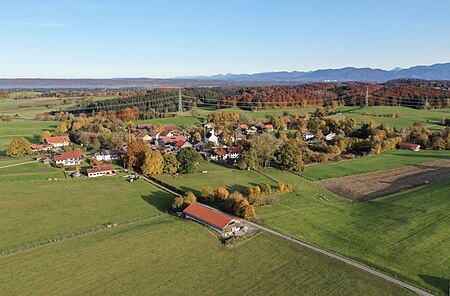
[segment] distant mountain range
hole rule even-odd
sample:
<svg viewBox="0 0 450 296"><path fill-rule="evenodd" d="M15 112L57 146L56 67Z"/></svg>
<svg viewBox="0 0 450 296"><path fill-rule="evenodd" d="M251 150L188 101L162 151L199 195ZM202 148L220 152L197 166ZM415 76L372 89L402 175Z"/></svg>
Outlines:
<svg viewBox="0 0 450 296"><path fill-rule="evenodd" d="M289 72L284 71L278 72L270 72L251 74L222 74L210 76L190 77L183 78L209 80L236 81L250 81L297 82L349 81L368 82L383 82L394 79L403 78L407 78L431 80L450 80L450 63L443 63L429 66L415 66L407 69L395 68L392 70L387 70L367 68L360 68L348 67L337 69L324 69L306 72L297 71Z"/></svg>
<svg viewBox="0 0 450 296"><path fill-rule="evenodd" d="M365 82L384 82L390 80L402 78L413 79L438 80L450 80L450 63L444 63L427 66L417 66L405 69L397 68L390 70L348 67L339 69L324 69L306 72L297 71L289 72L285 71L277 72L270 72L251 74L222 74L210 76L200 76L178 77L165 79L153 78L123 78L101 79L46 79L42 78L28 79L24 78L8 79L4 79L0 78L0 88L94 88L137 87L146 87L150 88L154 87L177 86L185 87L200 86L224 86L228 85L243 86L259 86L277 84L299 84L309 82L324 82L331 81L344 82L348 81Z"/></svg>

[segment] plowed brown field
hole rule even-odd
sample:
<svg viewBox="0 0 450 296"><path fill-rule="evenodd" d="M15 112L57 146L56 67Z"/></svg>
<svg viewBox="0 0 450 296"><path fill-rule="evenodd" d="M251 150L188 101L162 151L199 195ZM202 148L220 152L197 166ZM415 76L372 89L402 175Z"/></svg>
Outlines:
<svg viewBox="0 0 450 296"><path fill-rule="evenodd" d="M391 194L402 191L428 183L450 178L450 159L444 159L391 170L363 174L323 180L316 182L321 186L341 196L351 200L366 200Z"/></svg>

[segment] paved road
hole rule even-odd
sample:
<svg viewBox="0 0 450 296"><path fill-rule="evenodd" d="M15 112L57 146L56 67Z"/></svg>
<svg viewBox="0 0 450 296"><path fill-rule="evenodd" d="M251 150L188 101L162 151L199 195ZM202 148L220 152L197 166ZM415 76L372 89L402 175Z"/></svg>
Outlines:
<svg viewBox="0 0 450 296"><path fill-rule="evenodd" d="M17 166L28 164L37 162L35 161L37 160L32 160L34 161L30 161L21 163L8 165L0 167L0 169L12 167Z"/></svg>
<svg viewBox="0 0 450 296"><path fill-rule="evenodd" d="M363 270L391 282L408 289L420 295L427 296L432 296L432 294L406 283L401 281L382 273L370 268L357 263L348 259L332 253L301 241L281 233L260 225L252 222L247 221L247 223L261 230L265 231L283 238L290 241L298 244L330 257L362 270Z"/></svg>
<svg viewBox="0 0 450 296"><path fill-rule="evenodd" d="M256 228L270 233L292 242L298 244L322 254L345 263L359 269L370 273L381 278L410 290L422 296L432 296L434 295L427 292L409 284L377 271L368 267L362 265L351 260L314 246L271 229L252 222L245 221L250 225ZM178 193L174 192L168 188L149 179L141 175L141 178L154 185L176 196L180 196ZM243 218L238 218L241 220Z"/></svg>

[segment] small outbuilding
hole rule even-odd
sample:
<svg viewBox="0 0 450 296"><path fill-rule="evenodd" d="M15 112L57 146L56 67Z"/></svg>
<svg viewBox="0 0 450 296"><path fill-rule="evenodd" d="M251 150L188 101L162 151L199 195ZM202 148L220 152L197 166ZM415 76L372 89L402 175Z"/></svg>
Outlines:
<svg viewBox="0 0 450 296"><path fill-rule="evenodd" d="M419 151L420 149L420 145L418 144L403 142L401 142L398 144L400 149L415 151Z"/></svg>

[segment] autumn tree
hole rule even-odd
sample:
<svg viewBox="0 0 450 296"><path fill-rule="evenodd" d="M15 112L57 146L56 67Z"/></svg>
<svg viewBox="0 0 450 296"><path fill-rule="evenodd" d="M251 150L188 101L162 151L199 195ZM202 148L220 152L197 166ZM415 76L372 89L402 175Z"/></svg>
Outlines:
<svg viewBox="0 0 450 296"><path fill-rule="evenodd" d="M209 186L204 186L202 189L201 195L204 200L210 200L214 198L215 194L213 188Z"/></svg>
<svg viewBox="0 0 450 296"><path fill-rule="evenodd" d="M40 138L40 142L44 142L46 140L44 139L52 136L50 131L45 131L41 134Z"/></svg>
<svg viewBox="0 0 450 296"><path fill-rule="evenodd" d="M216 199L221 200L226 200L228 198L229 194L228 190L224 187L218 187L215 192L215 195Z"/></svg>
<svg viewBox="0 0 450 296"><path fill-rule="evenodd" d="M173 153L169 152L163 155L164 161L164 165L163 172L166 173L173 174L177 172L180 166L180 164L176 157L177 156Z"/></svg>
<svg viewBox="0 0 450 296"><path fill-rule="evenodd" d="M163 171L164 163L164 159L160 152L156 150L151 150L147 152L146 151L144 162L141 168L143 174L148 175L157 174L161 174Z"/></svg>
<svg viewBox="0 0 450 296"><path fill-rule="evenodd" d="M180 211L184 210L185 208L191 204L196 202L197 200L196 196L191 192L187 192L186 195L185 195L181 197L176 197L172 204L172 208L175 210Z"/></svg>
<svg viewBox="0 0 450 296"><path fill-rule="evenodd" d="M272 134L268 133L264 133L255 140L252 144L251 149L255 154L258 167L263 167L265 168L269 166L274 157L274 153L278 148L279 142Z"/></svg>
<svg viewBox="0 0 450 296"><path fill-rule="evenodd" d="M127 149L124 155L124 160L127 165L131 167L139 168L142 167L143 163L144 163L145 155L149 150L150 152L150 147L145 143L142 141L132 141L127 147Z"/></svg>
<svg viewBox="0 0 450 296"><path fill-rule="evenodd" d="M31 145L29 141L25 138L21 137L22 138L17 138L12 140L10 144L6 150L6 154L9 156L21 156L28 155L32 153L30 146Z"/></svg>

